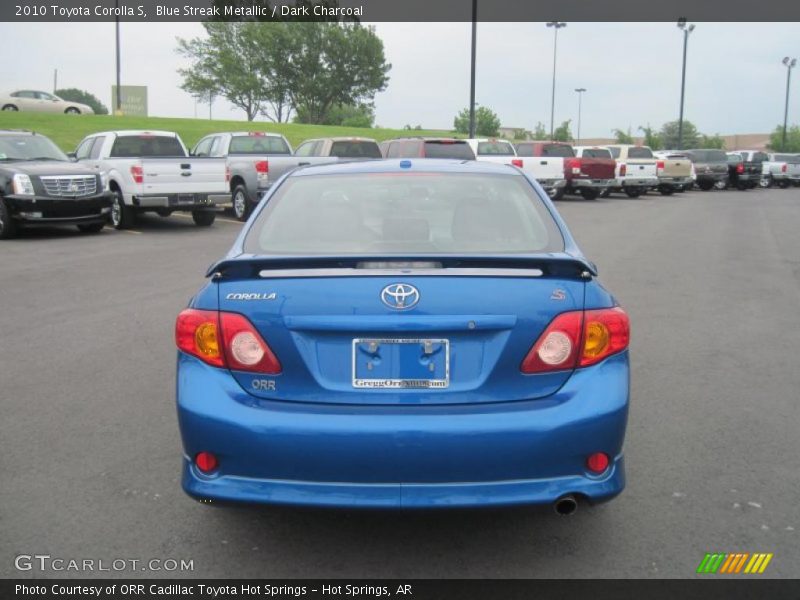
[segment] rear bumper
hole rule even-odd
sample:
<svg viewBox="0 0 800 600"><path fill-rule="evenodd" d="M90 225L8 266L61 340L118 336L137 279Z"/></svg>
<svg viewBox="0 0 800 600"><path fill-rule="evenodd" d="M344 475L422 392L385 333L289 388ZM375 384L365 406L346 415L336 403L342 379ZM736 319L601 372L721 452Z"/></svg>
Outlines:
<svg viewBox="0 0 800 600"><path fill-rule="evenodd" d="M213 207L219 204L230 203L231 200L230 193L219 193L217 194L176 194L140 195L134 196L132 201L134 206L145 209L150 208L167 208L175 210L192 210L192 209Z"/></svg>
<svg viewBox="0 0 800 600"><path fill-rule="evenodd" d="M258 400L242 390L230 374L183 355L179 355L177 393L178 413L184 448L182 488L191 496L211 500L329 506L394 507L457 507L526 504L549 504L566 494L577 494L594 503L608 500L621 492L625 484L622 448L628 412L628 352L611 357L600 364L576 372L559 392L545 399L491 404L435 406L370 406L307 404ZM219 470L212 476L203 475L191 463L191 457L202 451L214 452L220 460ZM592 475L585 469L586 456L600 450L612 457L612 465L600 476Z"/></svg>
<svg viewBox="0 0 800 600"><path fill-rule="evenodd" d="M9 195L4 197L10 209L11 216L15 221L23 223L27 226L44 226L64 224L88 224L99 223L107 221L109 216L112 196L110 192L78 199L64 198L37 197Z"/></svg>
<svg viewBox="0 0 800 600"><path fill-rule="evenodd" d="M727 173L698 173L696 176L696 181L699 183L708 182L712 182L714 183L725 180L729 177Z"/></svg>
<svg viewBox="0 0 800 600"><path fill-rule="evenodd" d="M615 179L576 179L571 179L569 184L571 188L578 189L583 188L604 189L614 184Z"/></svg>
<svg viewBox="0 0 800 600"><path fill-rule="evenodd" d="M663 176L659 176L659 185L684 185L688 184L692 182L692 176L681 176L677 177Z"/></svg>
<svg viewBox="0 0 800 600"><path fill-rule="evenodd" d="M618 178L613 181L612 187L620 188L633 187L655 187L659 185L659 179L656 177L626 177L622 178Z"/></svg>

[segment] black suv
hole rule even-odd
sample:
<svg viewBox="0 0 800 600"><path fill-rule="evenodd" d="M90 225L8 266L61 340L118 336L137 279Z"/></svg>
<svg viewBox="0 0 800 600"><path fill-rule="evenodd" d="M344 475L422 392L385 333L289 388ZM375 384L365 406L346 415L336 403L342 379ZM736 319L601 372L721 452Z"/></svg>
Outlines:
<svg viewBox="0 0 800 600"><path fill-rule="evenodd" d="M470 146L465 140L450 138L417 137L415 138L399 138L385 141L380 144L382 154L384 158L440 158L462 160L476 160L476 156Z"/></svg>
<svg viewBox="0 0 800 600"><path fill-rule="evenodd" d="M43 226L67 224L76 225L83 232L99 232L108 220L112 196L105 189L103 178L96 172L74 163L48 138L30 131L0 130L0 239L13 238L19 226Z"/></svg>

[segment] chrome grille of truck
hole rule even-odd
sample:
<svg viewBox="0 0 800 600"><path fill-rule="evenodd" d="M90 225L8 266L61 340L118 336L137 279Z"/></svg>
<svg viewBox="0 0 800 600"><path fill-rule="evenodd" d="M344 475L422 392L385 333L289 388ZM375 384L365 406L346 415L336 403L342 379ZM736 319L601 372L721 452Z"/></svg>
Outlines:
<svg viewBox="0 0 800 600"><path fill-rule="evenodd" d="M49 196L65 197L80 197L94 195L97 191L97 177L91 176L43 176L40 178L46 191Z"/></svg>

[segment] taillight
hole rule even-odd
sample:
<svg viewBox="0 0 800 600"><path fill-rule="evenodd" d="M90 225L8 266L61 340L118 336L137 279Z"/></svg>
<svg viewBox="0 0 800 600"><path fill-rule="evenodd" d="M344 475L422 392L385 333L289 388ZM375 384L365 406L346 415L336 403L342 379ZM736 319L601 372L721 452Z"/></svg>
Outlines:
<svg viewBox="0 0 800 600"><path fill-rule="evenodd" d="M622 177L626 176L626 164L620 162L619 167L619 176Z"/></svg>
<svg viewBox="0 0 800 600"><path fill-rule="evenodd" d="M565 370L593 365L613 354L620 352L628 347L630 335L628 315L619 307L614 308L567 312L558 315L540 336L523 361L521 371L526 374Z"/></svg>
<svg viewBox="0 0 800 600"><path fill-rule="evenodd" d="M142 184L144 179L143 168L141 165L134 165L130 167L130 172L134 182L138 184Z"/></svg>
<svg viewBox="0 0 800 600"><path fill-rule="evenodd" d="M787 170L787 165L785 162L781 167L781 171L785 173Z"/></svg>
<svg viewBox="0 0 800 600"><path fill-rule="evenodd" d="M660 160L656 162L657 170L664 170L665 166L665 162L662 160Z"/></svg>
<svg viewBox="0 0 800 600"><path fill-rule="evenodd" d="M229 166L226 166L225 173L225 179L226 183L230 182L231 180L231 170Z"/></svg>
<svg viewBox="0 0 800 600"><path fill-rule="evenodd" d="M517 167L522 168L523 166L523 160L521 159L512 159L511 162L512 165Z"/></svg>
<svg viewBox="0 0 800 600"><path fill-rule="evenodd" d="M180 313L176 321L175 335L177 347L182 351L196 357L213 366L224 367L234 370L273 374L281 373L281 364L270 348L247 318L237 313L187 309Z"/></svg>
<svg viewBox="0 0 800 600"><path fill-rule="evenodd" d="M269 162L266 160L263 160L255 162L255 166L256 172L260 174L263 173L265 174L269 172Z"/></svg>
<svg viewBox="0 0 800 600"><path fill-rule="evenodd" d="M581 173L581 163L580 159L576 158L568 158L565 162L565 170L569 170L572 174L577 175Z"/></svg>
<svg viewBox="0 0 800 600"><path fill-rule="evenodd" d="M736 173L739 174L743 174L745 171L744 165L743 163L739 163L736 167Z"/></svg>

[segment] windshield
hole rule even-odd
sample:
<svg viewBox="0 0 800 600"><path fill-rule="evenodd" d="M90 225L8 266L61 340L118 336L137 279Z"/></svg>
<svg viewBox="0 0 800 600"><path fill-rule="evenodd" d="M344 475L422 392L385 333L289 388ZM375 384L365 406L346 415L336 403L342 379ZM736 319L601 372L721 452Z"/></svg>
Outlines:
<svg viewBox="0 0 800 600"><path fill-rule="evenodd" d="M330 156L341 158L374 158L378 159L382 158L379 146L376 141L356 140L348 140L346 141L334 141L331 145Z"/></svg>
<svg viewBox="0 0 800 600"><path fill-rule="evenodd" d="M286 142L282 137L258 135L249 135L245 136L232 136L229 148L229 154L262 155L268 154L289 155L292 153L290 148Z"/></svg>
<svg viewBox="0 0 800 600"><path fill-rule="evenodd" d="M480 156L484 155L499 156L515 156L515 152L513 147L509 142L495 141L493 142L479 142L477 145L477 154Z"/></svg>
<svg viewBox="0 0 800 600"><path fill-rule="evenodd" d="M542 157L574 157L575 155L571 146L563 144L547 144L542 146Z"/></svg>
<svg viewBox="0 0 800 600"><path fill-rule="evenodd" d="M441 254L474 255L504 253L558 252L564 249L563 238L549 211L525 177L515 174L421 173L383 173L301 176L290 177L276 192L251 226L244 243L245 253L331 256L332 255Z"/></svg>
<svg viewBox="0 0 800 600"><path fill-rule="evenodd" d="M15 136L5 135L0 137L0 160L47 160L68 161L67 156L49 139L40 135L25 135Z"/></svg>

